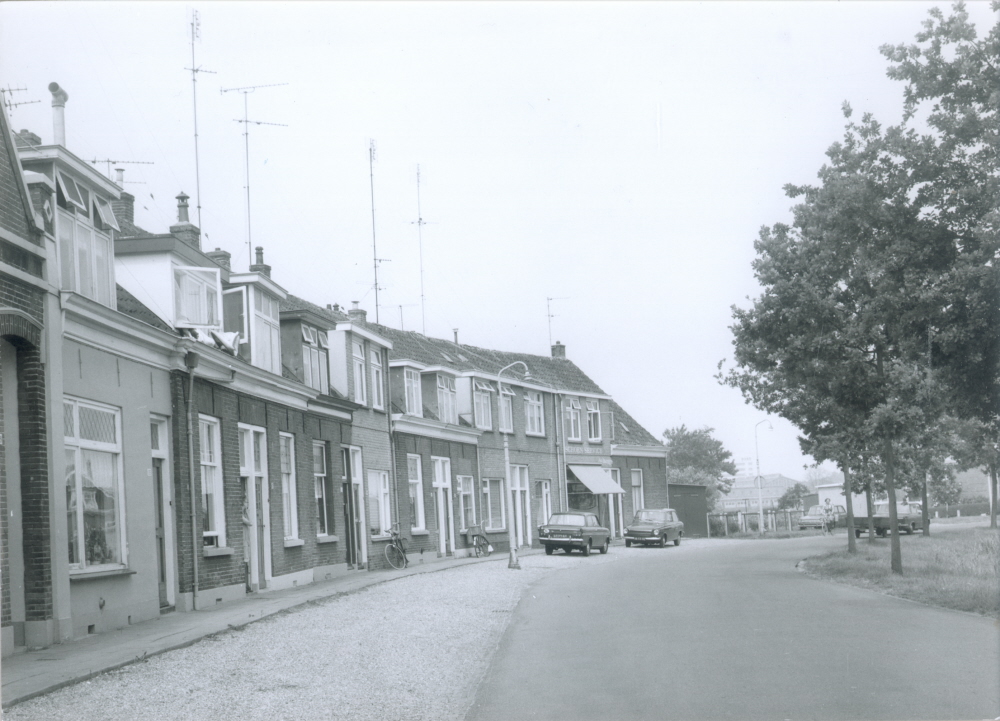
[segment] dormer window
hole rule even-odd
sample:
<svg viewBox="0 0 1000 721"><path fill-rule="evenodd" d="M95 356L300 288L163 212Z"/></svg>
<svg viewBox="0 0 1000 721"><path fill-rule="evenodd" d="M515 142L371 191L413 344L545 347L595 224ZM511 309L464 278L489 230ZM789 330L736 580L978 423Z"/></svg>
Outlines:
<svg viewBox="0 0 1000 721"><path fill-rule="evenodd" d="M354 400L361 405L367 405L367 388L365 366L364 344L360 342L352 342L353 367L354 375Z"/></svg>
<svg viewBox="0 0 1000 721"><path fill-rule="evenodd" d="M56 171L57 186L62 197L57 197L57 203L67 207L71 206L87 214L87 191L79 186L71 177L60 171Z"/></svg>
<svg viewBox="0 0 1000 721"><path fill-rule="evenodd" d="M454 377L438 373L437 376L437 388L439 419L446 423L457 425L458 421L457 408L457 395L455 379Z"/></svg>
<svg viewBox="0 0 1000 721"><path fill-rule="evenodd" d="M325 394L329 394L329 389L327 339L326 332L306 325L302 325L303 350L303 368L305 384Z"/></svg>
<svg viewBox="0 0 1000 721"><path fill-rule="evenodd" d="M406 406L406 413L415 416L422 417L422 394L420 373L416 369L405 368L404 373L405 396Z"/></svg>
<svg viewBox="0 0 1000 721"><path fill-rule="evenodd" d="M254 288L254 317L253 336L251 346L252 364L258 367L278 375L282 374L281 355L281 343L278 300L259 288Z"/></svg>
<svg viewBox="0 0 1000 721"><path fill-rule="evenodd" d="M59 251L61 280L60 285L63 290L75 292L109 307L115 307L113 264L114 260L109 228L114 226L98 218L95 210L101 207L96 197L93 211L88 211L91 201L91 194L62 172L57 171L59 194L56 232ZM109 205L106 213L112 222L114 217Z"/></svg>
<svg viewBox="0 0 1000 721"><path fill-rule="evenodd" d="M491 394L494 390L490 383L477 379L473 379L474 387L474 414L476 427L488 430L492 429Z"/></svg>
<svg viewBox="0 0 1000 721"><path fill-rule="evenodd" d="M220 270L195 267L174 266L174 293L175 327L183 328L219 329L221 316Z"/></svg>

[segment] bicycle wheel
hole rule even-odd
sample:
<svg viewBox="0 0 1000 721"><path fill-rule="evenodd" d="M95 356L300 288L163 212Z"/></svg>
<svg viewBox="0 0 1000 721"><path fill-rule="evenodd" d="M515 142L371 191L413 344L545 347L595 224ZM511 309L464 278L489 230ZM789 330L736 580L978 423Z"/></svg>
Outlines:
<svg viewBox="0 0 1000 721"><path fill-rule="evenodd" d="M388 562L394 569L401 569L405 567L407 562L406 555L398 546L393 543L391 543L385 547L385 555Z"/></svg>
<svg viewBox="0 0 1000 721"><path fill-rule="evenodd" d="M489 556L491 553L490 546L487 540L484 536L477 536L475 548L477 557Z"/></svg>

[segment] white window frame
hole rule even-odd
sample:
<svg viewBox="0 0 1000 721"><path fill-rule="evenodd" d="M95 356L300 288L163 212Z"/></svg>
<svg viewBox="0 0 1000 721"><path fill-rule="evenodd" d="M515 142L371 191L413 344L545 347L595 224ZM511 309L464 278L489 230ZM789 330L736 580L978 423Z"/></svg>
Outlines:
<svg viewBox="0 0 1000 721"><path fill-rule="evenodd" d="M67 202L82 211L87 212L86 200L84 199L83 194L73 178L65 174L61 170L57 170L56 175L57 181Z"/></svg>
<svg viewBox="0 0 1000 721"><path fill-rule="evenodd" d="M525 403L526 435L544 436L545 432L544 412L543 397L541 392L531 391L525 391L524 396Z"/></svg>
<svg viewBox="0 0 1000 721"><path fill-rule="evenodd" d="M481 484L481 493L486 510L483 516L483 520L484 524L492 524L494 519L492 513L492 497L491 482L496 482L498 490L500 504L499 519L502 523L498 526L490 525L485 526L485 530L496 531L506 530L506 500L505 483L503 479L482 479Z"/></svg>
<svg viewBox="0 0 1000 721"><path fill-rule="evenodd" d="M282 375L281 345L280 321L277 298L257 287L253 287L254 300L252 306L253 323L251 330L253 336L251 344L252 365L278 375ZM264 357L262 334L266 332L268 336L269 357ZM262 307L258 309L258 301Z"/></svg>
<svg viewBox="0 0 1000 721"><path fill-rule="evenodd" d="M208 329L221 331L223 323L222 294L220 269L206 268L195 266L172 265L172 280L174 327L181 328ZM194 284L197 295L197 318L192 320L189 316L191 309L184 307L187 296L186 283ZM211 316L214 311L215 321L211 323ZM209 289L214 297L214 304L209 294Z"/></svg>
<svg viewBox="0 0 1000 721"><path fill-rule="evenodd" d="M579 400L575 398L568 399L567 415L568 423L567 436L567 440L576 441L582 441L581 410L581 405Z"/></svg>
<svg viewBox="0 0 1000 721"><path fill-rule="evenodd" d="M491 394L495 391L490 383L477 379L473 379L474 409L474 418L476 427L485 430L492 430L492 409Z"/></svg>
<svg viewBox="0 0 1000 721"><path fill-rule="evenodd" d="M62 289L78 293L110 308L116 308L116 296L114 276L114 255L113 240L110 234L96 227L86 215L72 213L60 207L57 220L58 225L57 238ZM89 281L89 288L81 272L80 251L86 249L86 277ZM103 264L97 251L99 243L103 250Z"/></svg>
<svg viewBox="0 0 1000 721"><path fill-rule="evenodd" d="M457 394L455 377L447 374L437 373L436 376L438 407L438 416L441 421L448 424L457 425L458 421L457 406Z"/></svg>
<svg viewBox="0 0 1000 721"><path fill-rule="evenodd" d="M602 433L599 401L596 399L588 399L586 402L588 426L588 440L592 442L599 442L602 438Z"/></svg>
<svg viewBox="0 0 1000 721"><path fill-rule="evenodd" d="M498 415L499 427L500 431L506 433L513 433L513 400L514 394L511 388L505 385L501 384Z"/></svg>
<svg viewBox="0 0 1000 721"><path fill-rule="evenodd" d="M381 356L382 352L380 348L372 348L370 352L370 358L372 378L372 402L373 408L380 410L384 410L385 406L384 397L384 379L383 366Z"/></svg>
<svg viewBox="0 0 1000 721"><path fill-rule="evenodd" d="M364 342L352 341L352 349L354 376L354 401L362 405L367 405L367 382L365 364Z"/></svg>
<svg viewBox="0 0 1000 721"><path fill-rule="evenodd" d="M407 470L409 497L416 499L416 517L411 518L411 529L414 531L426 531L426 519L424 505L422 470L422 456L418 454L407 454ZM412 472L413 467L416 469L416 478ZM415 461L415 465L411 465L413 461ZM414 497L414 490L417 492Z"/></svg>
<svg viewBox="0 0 1000 721"><path fill-rule="evenodd" d="M279 432L279 469L281 477L282 491L283 526L284 540L299 539L299 522L298 518L295 438L293 434L283 432Z"/></svg>
<svg viewBox="0 0 1000 721"><path fill-rule="evenodd" d="M404 381L406 404L406 413L413 416L422 417L423 413L421 379L421 375L418 370L409 368L404 368Z"/></svg>
<svg viewBox="0 0 1000 721"><path fill-rule="evenodd" d="M323 537L331 535L331 518L328 488L328 475L327 444L323 441L312 441L313 453L313 466L314 494L317 506L317 537ZM322 468L317 468L316 459L317 449L322 459ZM323 525L320 525L320 519L319 508L323 509L322 517Z"/></svg>
<svg viewBox="0 0 1000 721"><path fill-rule="evenodd" d="M102 223L106 226L120 232L120 228L115 217L113 210L108 202L100 198L95 197L94 200L97 213Z"/></svg>
<svg viewBox="0 0 1000 721"><path fill-rule="evenodd" d="M320 338L325 336L325 332L303 324L301 328L303 337L302 352L303 376L305 384L325 395L329 393L328 353L323 348Z"/></svg>
<svg viewBox="0 0 1000 721"><path fill-rule="evenodd" d="M467 531L470 525L475 525L476 521L476 514L474 492L474 477L466 475L457 475L456 480L458 491L459 503L460 531ZM465 503L468 499L470 518L466 518L466 510Z"/></svg>
<svg viewBox="0 0 1000 721"><path fill-rule="evenodd" d="M77 499L74 515L75 536L78 541L78 560L70 559L69 567L70 573L127 567L126 505L122 445L122 413L120 408L64 396L64 414L69 414L73 422L64 424L64 454L72 452L74 456L73 496ZM114 472L113 486L115 494L118 554L119 561L113 563L87 564L85 524L86 501L81 458L84 451L102 452L111 455ZM79 411L82 407L114 415L114 442L109 442L84 439L80 435Z"/></svg>
<svg viewBox="0 0 1000 721"><path fill-rule="evenodd" d="M630 469L630 473L633 505L633 513L645 507L644 498L644 489L642 469ZM638 500L639 505L635 506Z"/></svg>
<svg viewBox="0 0 1000 721"><path fill-rule="evenodd" d="M200 481L201 487L202 512L210 514L215 531L203 530L203 545L222 547L226 547L226 528L224 483L221 453L221 421L215 417L199 414ZM212 509L205 510L208 496L205 470L207 466L216 469L211 480L213 504ZM211 448L206 449L204 430L207 426L213 429ZM212 540L208 544L205 540Z"/></svg>
<svg viewBox="0 0 1000 721"><path fill-rule="evenodd" d="M369 531L373 537L385 537L390 535L392 520L388 471L368 470L369 512L373 514Z"/></svg>

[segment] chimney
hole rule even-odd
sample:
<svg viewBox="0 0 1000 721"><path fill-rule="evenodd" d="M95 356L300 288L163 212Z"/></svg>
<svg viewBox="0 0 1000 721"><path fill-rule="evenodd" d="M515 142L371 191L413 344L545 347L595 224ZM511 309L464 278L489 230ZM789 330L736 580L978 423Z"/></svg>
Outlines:
<svg viewBox="0 0 1000 721"><path fill-rule="evenodd" d="M227 270L231 270L231 254L228 252L217 248L213 251L205 253L205 255L213 260Z"/></svg>
<svg viewBox="0 0 1000 721"><path fill-rule="evenodd" d="M26 149L39 146L42 144L41 137L26 129L22 129L20 132L14 135L15 142L17 149Z"/></svg>
<svg viewBox="0 0 1000 721"><path fill-rule="evenodd" d="M557 342L551 346L551 354L553 358L566 358L566 346L559 341L555 341Z"/></svg>
<svg viewBox="0 0 1000 721"><path fill-rule="evenodd" d="M169 227L170 233L194 248L200 250L200 231L198 227L190 223L188 213L188 202L189 197L182 191L176 198L178 201L178 223Z"/></svg>
<svg viewBox="0 0 1000 721"><path fill-rule="evenodd" d="M119 187L123 188L124 184L124 168L115 168L116 177L115 182Z"/></svg>
<svg viewBox="0 0 1000 721"><path fill-rule="evenodd" d="M266 276L266 277L270 278L271 270L271 266L264 263L263 256L263 246L256 246L255 250L256 256L256 262L249 267L250 272L256 272Z"/></svg>
<svg viewBox="0 0 1000 721"><path fill-rule="evenodd" d="M56 145L66 146L65 123L65 105L69 95L55 82L51 82L48 87L49 90L52 95L53 123L54 136L53 141Z"/></svg>
<svg viewBox="0 0 1000 721"><path fill-rule="evenodd" d="M111 204L113 212L121 227L123 236L128 234L134 226L134 196L128 192L122 191L118 200L112 199Z"/></svg>
<svg viewBox="0 0 1000 721"><path fill-rule="evenodd" d="M454 328L453 330L454 338L454 342L457 346L459 344L458 339L458 328Z"/></svg>
<svg viewBox="0 0 1000 721"><path fill-rule="evenodd" d="M359 301L352 301L352 306L348 311L348 315L352 322L366 322L367 312L359 307Z"/></svg>

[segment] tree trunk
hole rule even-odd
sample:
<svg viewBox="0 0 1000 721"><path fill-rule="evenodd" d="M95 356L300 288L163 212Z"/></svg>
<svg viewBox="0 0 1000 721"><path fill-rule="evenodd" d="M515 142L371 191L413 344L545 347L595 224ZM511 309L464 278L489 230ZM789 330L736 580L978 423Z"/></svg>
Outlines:
<svg viewBox="0 0 1000 721"><path fill-rule="evenodd" d="M843 463L841 466L844 477L844 486L848 543L848 553L853 554L857 552L854 525L854 519L851 478L848 463Z"/></svg>
<svg viewBox="0 0 1000 721"><path fill-rule="evenodd" d="M922 502L922 536L930 536L929 525L929 511L928 498L929 472L925 472L921 498Z"/></svg>
<svg viewBox="0 0 1000 721"><path fill-rule="evenodd" d="M991 463L989 467L990 483L991 514L990 523L990 528L997 529L997 490L998 480L996 463Z"/></svg>
<svg viewBox="0 0 1000 721"><path fill-rule="evenodd" d="M867 526L869 543L874 543L875 535L874 531L873 510L873 496L870 482L865 485L867 508Z"/></svg>
<svg viewBox="0 0 1000 721"><path fill-rule="evenodd" d="M894 452L891 439L886 438L884 442L884 459L886 488L888 497L891 555L891 571L895 574L903 574L896 502Z"/></svg>

